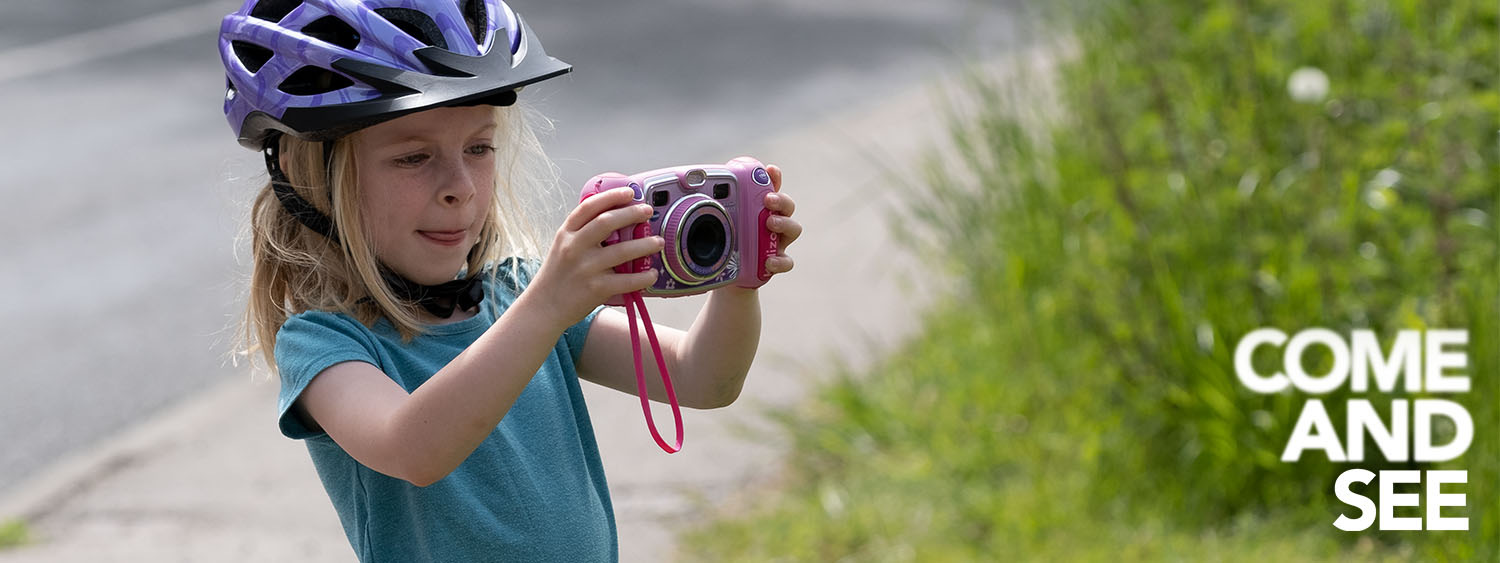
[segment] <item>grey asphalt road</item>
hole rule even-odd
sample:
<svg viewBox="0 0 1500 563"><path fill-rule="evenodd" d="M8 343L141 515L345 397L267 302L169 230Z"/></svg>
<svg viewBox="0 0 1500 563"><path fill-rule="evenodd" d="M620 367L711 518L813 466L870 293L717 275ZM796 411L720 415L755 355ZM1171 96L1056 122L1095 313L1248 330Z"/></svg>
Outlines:
<svg viewBox="0 0 1500 563"><path fill-rule="evenodd" d="M232 362L247 263L238 236L250 193L265 178L256 154L236 146L221 113L223 75L214 47L217 18L238 2L56 0L0 3L0 207L0 466L0 493L59 457L107 438L132 422L228 377L247 377L245 367ZM563 172L564 185L553 198L561 208L573 187L601 170L631 172L674 164L728 160L754 140L926 80L966 59L1011 49L1022 35L1003 0L822 0L693 0L548 2L512 1L553 55L576 65L574 74L526 89L525 95L557 124L547 147ZM145 17L162 23L158 37L124 48L112 43Z"/></svg>

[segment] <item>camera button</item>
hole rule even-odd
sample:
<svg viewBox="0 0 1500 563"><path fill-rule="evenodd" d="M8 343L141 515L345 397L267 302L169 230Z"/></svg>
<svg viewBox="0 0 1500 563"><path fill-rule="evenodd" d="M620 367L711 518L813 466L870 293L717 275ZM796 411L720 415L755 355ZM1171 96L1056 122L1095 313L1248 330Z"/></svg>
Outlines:
<svg viewBox="0 0 1500 563"><path fill-rule="evenodd" d="M752 173L753 180L758 184L764 186L772 185L766 169L757 167Z"/></svg>

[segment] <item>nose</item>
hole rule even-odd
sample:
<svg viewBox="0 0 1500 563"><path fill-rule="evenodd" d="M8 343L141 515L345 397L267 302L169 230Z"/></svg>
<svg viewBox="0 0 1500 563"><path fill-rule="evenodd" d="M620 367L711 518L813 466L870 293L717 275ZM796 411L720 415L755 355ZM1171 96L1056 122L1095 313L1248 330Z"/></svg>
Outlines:
<svg viewBox="0 0 1500 563"><path fill-rule="evenodd" d="M447 161L445 168L448 172L441 183L437 194L441 203L446 206L457 207L469 203L482 187L478 184L483 176L475 170L471 170L467 162L460 156Z"/></svg>

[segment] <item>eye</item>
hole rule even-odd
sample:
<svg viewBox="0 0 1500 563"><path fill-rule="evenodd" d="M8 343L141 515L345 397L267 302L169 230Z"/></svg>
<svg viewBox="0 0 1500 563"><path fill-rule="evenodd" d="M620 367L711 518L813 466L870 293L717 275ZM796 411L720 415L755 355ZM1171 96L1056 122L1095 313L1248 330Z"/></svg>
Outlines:
<svg viewBox="0 0 1500 563"><path fill-rule="evenodd" d="M417 153L396 158L392 160L397 166L408 167L414 167L419 166L429 159L430 155L423 153Z"/></svg>
<svg viewBox="0 0 1500 563"><path fill-rule="evenodd" d="M481 143L469 147L466 150L469 154L478 156L494 152L497 148L488 143Z"/></svg>

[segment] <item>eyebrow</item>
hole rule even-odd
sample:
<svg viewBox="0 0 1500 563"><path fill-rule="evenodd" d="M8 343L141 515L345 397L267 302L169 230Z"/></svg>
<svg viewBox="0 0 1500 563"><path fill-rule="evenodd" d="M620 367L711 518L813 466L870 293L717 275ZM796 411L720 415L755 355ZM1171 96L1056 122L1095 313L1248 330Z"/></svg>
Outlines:
<svg viewBox="0 0 1500 563"><path fill-rule="evenodd" d="M391 145L412 142L424 142L433 140L438 136L437 132L442 130L439 128L425 129L413 131L405 131L399 132L397 136L386 141L381 144ZM468 136L473 136L497 129L499 124L491 123L487 123L472 130L472 133Z"/></svg>

